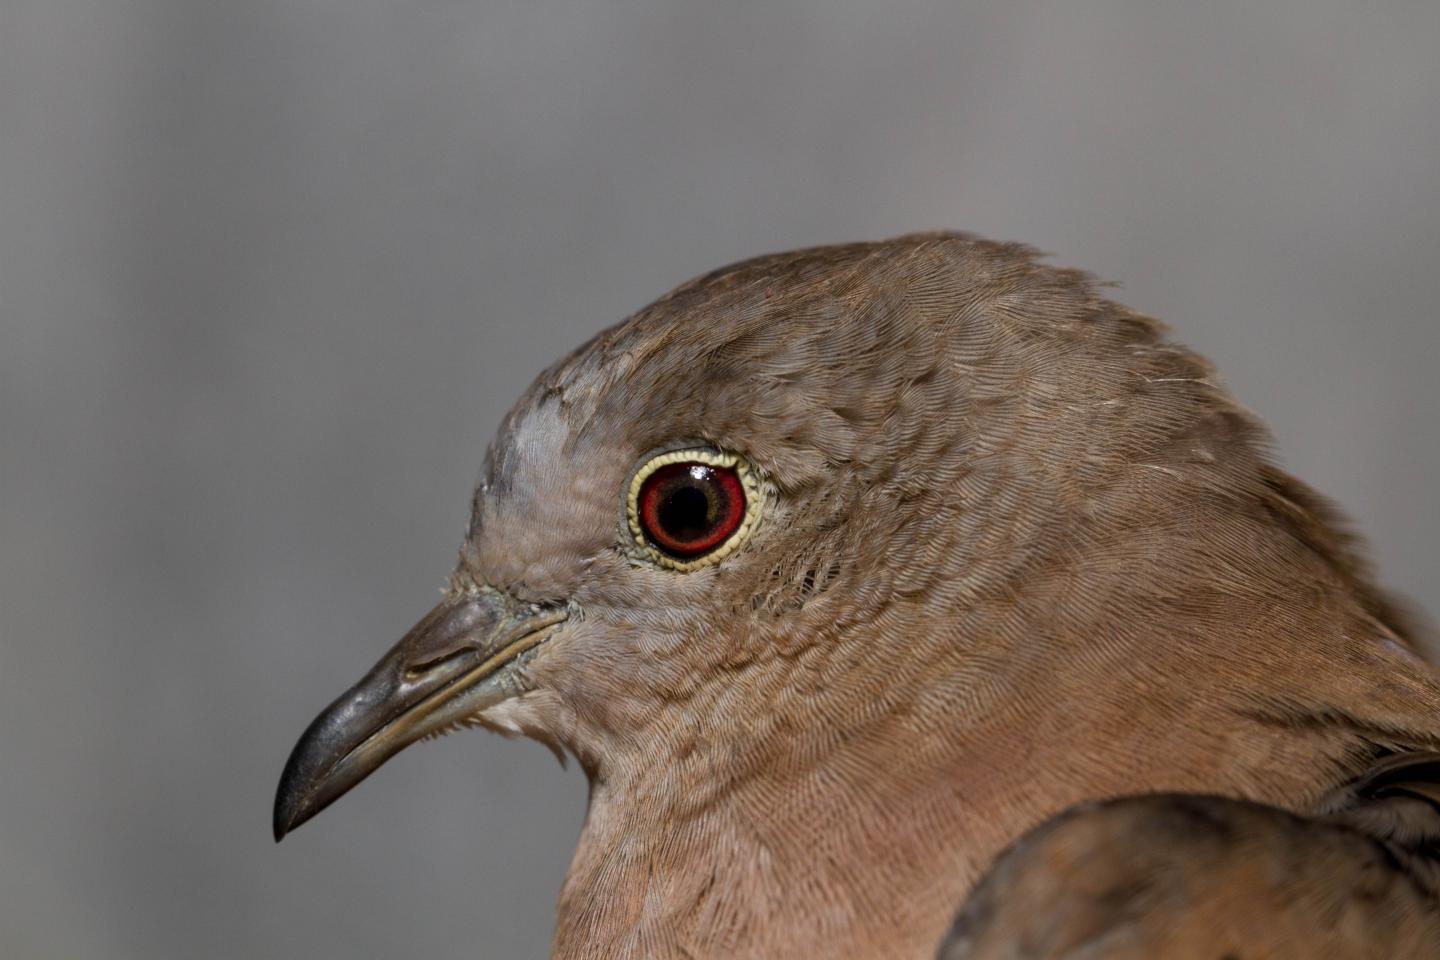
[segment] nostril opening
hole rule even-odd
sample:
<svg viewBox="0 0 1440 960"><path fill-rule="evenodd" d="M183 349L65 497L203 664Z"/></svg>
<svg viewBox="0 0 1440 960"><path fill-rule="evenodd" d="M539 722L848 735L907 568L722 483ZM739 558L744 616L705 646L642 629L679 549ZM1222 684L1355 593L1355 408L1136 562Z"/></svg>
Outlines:
<svg viewBox="0 0 1440 960"><path fill-rule="evenodd" d="M464 658L473 651L468 647L461 647L409 666L405 669L405 676L407 680L413 680L435 671L458 659Z"/></svg>

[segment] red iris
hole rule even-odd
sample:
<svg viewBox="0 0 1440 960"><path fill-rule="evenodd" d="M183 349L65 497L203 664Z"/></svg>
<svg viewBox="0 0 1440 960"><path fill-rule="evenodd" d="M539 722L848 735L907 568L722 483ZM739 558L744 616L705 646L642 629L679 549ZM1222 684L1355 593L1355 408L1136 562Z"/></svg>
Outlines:
<svg viewBox="0 0 1440 960"><path fill-rule="evenodd" d="M724 543L740 526L746 514L746 499L743 485L735 469L697 461L673 463L657 468L643 482L638 497L640 526L647 539L657 548L674 557L688 559L710 552Z"/></svg>

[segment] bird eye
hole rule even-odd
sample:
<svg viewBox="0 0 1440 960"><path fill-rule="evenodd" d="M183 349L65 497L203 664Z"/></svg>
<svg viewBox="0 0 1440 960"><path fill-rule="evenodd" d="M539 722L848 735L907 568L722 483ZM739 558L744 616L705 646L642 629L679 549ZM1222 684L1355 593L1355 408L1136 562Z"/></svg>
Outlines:
<svg viewBox="0 0 1440 960"><path fill-rule="evenodd" d="M630 485L627 509L630 531L641 551L651 560L670 569L687 571L719 560L740 544L759 517L760 489L744 460L736 455L701 449L668 452L652 458L636 472Z"/></svg>

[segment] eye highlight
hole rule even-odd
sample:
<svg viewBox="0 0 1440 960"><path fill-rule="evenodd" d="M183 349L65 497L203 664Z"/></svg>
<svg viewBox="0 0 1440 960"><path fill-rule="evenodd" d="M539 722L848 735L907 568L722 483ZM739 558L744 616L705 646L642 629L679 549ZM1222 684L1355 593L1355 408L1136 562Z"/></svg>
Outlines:
<svg viewBox="0 0 1440 960"><path fill-rule="evenodd" d="M762 493L745 461L736 455L704 449L671 451L649 459L632 477L627 497L627 520L636 545L653 563L684 572L718 561L741 544L758 518Z"/></svg>

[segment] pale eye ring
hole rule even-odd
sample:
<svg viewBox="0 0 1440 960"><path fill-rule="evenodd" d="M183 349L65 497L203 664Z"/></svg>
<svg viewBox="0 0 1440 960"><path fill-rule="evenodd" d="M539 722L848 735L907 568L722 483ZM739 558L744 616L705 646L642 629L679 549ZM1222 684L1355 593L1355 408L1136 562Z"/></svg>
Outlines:
<svg viewBox="0 0 1440 960"><path fill-rule="evenodd" d="M628 488L626 511L629 530L637 551L646 559L670 570L687 571L717 562L742 544L757 523L762 507L762 490L747 462L739 455L703 448L670 451L649 458L633 475Z"/></svg>

